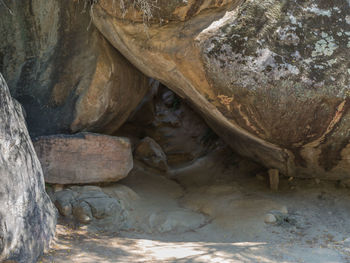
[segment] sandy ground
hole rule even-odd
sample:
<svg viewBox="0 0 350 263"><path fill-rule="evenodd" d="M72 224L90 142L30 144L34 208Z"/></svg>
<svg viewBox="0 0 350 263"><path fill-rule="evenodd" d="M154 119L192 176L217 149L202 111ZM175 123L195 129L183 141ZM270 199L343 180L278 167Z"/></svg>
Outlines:
<svg viewBox="0 0 350 263"><path fill-rule="evenodd" d="M43 257L40 262L77 262L82 263L103 262L179 262L183 263L218 262L267 262L313 262L317 263L350 262L350 190L340 186L335 182L282 178L279 192L271 192L264 178L252 176L240 176L233 170L227 169L223 171L217 171L225 176L213 176L209 174L210 180L197 180L201 175L179 179L180 184L156 175L137 174L122 182L137 193L141 198L134 204L135 210L133 216L139 227L132 230L115 233L91 233L86 227L74 228L62 222L57 225L57 237L52 250ZM147 229L146 226L153 214L161 214L168 215L167 221L176 226L170 232L160 233L156 227ZM264 217L268 212L277 215L277 222L273 224L264 223ZM196 214L206 219L198 225L193 220Z"/></svg>

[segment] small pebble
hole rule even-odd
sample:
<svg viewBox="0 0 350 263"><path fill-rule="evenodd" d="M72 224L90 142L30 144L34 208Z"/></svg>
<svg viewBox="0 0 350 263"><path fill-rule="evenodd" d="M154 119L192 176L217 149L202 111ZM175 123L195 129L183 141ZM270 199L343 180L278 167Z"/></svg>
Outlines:
<svg viewBox="0 0 350 263"><path fill-rule="evenodd" d="M316 178L315 181L316 184L320 184L321 180L320 182L320 179Z"/></svg>
<svg viewBox="0 0 350 263"><path fill-rule="evenodd" d="M280 210L281 213L285 215L288 214L288 210L286 206L282 206Z"/></svg>
<svg viewBox="0 0 350 263"><path fill-rule="evenodd" d="M270 214L266 214L264 220L265 223L271 224L276 222L277 221L276 217L272 214L268 213Z"/></svg>
<svg viewBox="0 0 350 263"><path fill-rule="evenodd" d="M294 178L295 177L289 177L288 181L292 181Z"/></svg>

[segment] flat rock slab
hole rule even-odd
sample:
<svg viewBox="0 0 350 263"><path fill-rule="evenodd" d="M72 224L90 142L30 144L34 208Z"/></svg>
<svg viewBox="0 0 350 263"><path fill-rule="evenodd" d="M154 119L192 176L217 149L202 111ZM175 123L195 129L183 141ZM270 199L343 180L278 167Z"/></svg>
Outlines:
<svg viewBox="0 0 350 263"><path fill-rule="evenodd" d="M37 137L34 141L34 146L36 150L44 172L45 181L48 183L61 184L79 184L105 182L115 182L120 180L127 176L130 171L133 167L133 161L130 141L126 138L116 137L90 133L81 133L73 135L57 135Z"/></svg>

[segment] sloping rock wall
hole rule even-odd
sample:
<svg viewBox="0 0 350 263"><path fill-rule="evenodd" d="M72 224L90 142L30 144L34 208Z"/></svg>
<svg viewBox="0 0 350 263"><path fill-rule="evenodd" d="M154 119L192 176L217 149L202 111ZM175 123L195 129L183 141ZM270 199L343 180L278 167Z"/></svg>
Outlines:
<svg viewBox="0 0 350 263"><path fill-rule="evenodd" d="M27 130L20 105L11 98L8 88L1 74L0 75L0 188L0 261L9 260L14 260L21 263L34 263L48 246L54 235L56 222L56 210L45 191L42 169L29 136Z"/></svg>
<svg viewBox="0 0 350 263"><path fill-rule="evenodd" d="M122 124L144 96L148 88L148 78L141 73L107 42L91 23L87 1L57 0L32 0L28 1L5 1L11 11L0 4L0 36L2 40L0 44L0 68L8 82L12 95L22 103L27 113L28 129L33 136L61 133L67 133L81 131L91 131L107 133L112 133Z"/></svg>

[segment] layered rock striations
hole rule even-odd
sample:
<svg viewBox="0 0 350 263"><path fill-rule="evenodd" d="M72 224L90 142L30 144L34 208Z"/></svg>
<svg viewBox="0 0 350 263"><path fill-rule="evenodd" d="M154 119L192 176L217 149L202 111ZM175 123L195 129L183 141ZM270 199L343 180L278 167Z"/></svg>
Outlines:
<svg viewBox="0 0 350 263"><path fill-rule="evenodd" d="M349 149L349 132L350 56L350 1L302 0L288 1L266 0L207 1L203 0L175 1L170 4L166 1L146 1L153 12L149 12L137 4L121 5L120 1L98 0L91 10L93 22L103 35L145 74L159 80L180 95L190 101L218 134L239 153L252 158L270 168L276 168L286 175L306 177L320 177L332 179L341 179L349 176L350 165L348 161Z"/></svg>
<svg viewBox="0 0 350 263"><path fill-rule="evenodd" d="M0 4L0 36L2 40L0 44L0 68L8 82L12 95L21 102L27 113L28 129L33 136L84 131L100 132L110 134L119 128L125 121L146 93L149 79L141 73L114 48L106 40L96 29L91 22L87 1L57 0L33 0L29 1L6 1L6 5Z"/></svg>

